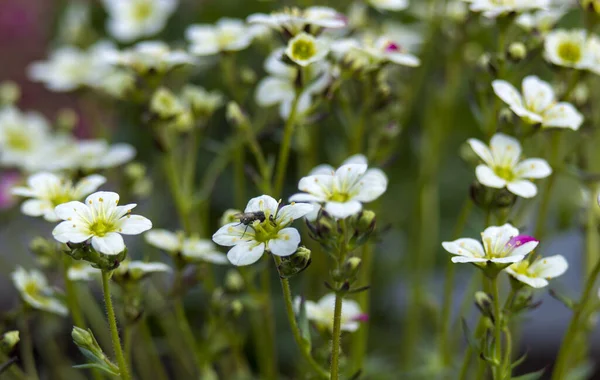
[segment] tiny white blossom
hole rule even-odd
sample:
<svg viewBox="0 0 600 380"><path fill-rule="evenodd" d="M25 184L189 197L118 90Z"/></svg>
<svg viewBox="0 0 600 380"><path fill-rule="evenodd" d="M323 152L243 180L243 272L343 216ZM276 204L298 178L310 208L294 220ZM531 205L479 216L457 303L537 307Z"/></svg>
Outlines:
<svg viewBox="0 0 600 380"><path fill-rule="evenodd" d="M136 235L148 230L152 227L151 221L141 215L131 215L131 211L137 204L130 204L118 207L119 195L113 192L96 192L86 198L85 203L74 201L62 204L55 208L56 215L64 221L54 228L53 235L56 240L62 243L81 243L91 239L91 243L94 249L100 253L108 255L117 255L126 248L121 234L130 235Z"/></svg>
<svg viewBox="0 0 600 380"><path fill-rule="evenodd" d="M50 139L50 130L49 125L45 118L38 114L33 112L23 113L17 109L12 107L5 107L0 110L0 163L4 166L13 166L21 168L28 168L40 160L40 153L47 145Z"/></svg>
<svg viewBox="0 0 600 380"><path fill-rule="evenodd" d="M138 281L154 273L164 273L173 271L167 264L159 262L146 262L134 260L132 261L127 260L121 263L118 268L114 272L114 276L120 277L118 279Z"/></svg>
<svg viewBox="0 0 600 380"><path fill-rule="evenodd" d="M312 32L316 29L326 28L335 29L344 28L346 25L346 20L343 15L332 8L321 6L313 6L303 10L296 8L287 9L281 12L274 12L270 14L265 14L259 13L251 15L246 19L249 23L265 25L277 31L286 33L292 36L304 31L308 30Z"/></svg>
<svg viewBox="0 0 600 380"><path fill-rule="evenodd" d="M136 151L134 147L128 144L124 143L109 144L106 140L100 139L76 141L73 152L74 158L73 164L86 170L105 169L120 166L132 160L136 156Z"/></svg>
<svg viewBox="0 0 600 380"><path fill-rule="evenodd" d="M362 203L372 202L384 193L387 189L388 179L384 172L379 169L368 169L368 165L361 163L342 164L337 170L330 170L327 174L325 170L317 172L320 174L310 175L301 179L298 186L303 193L298 193L289 198L292 202L305 202L322 204L325 211L335 218L343 219L358 213L362 210Z"/></svg>
<svg viewBox="0 0 600 380"><path fill-rule="evenodd" d="M556 9L541 10L531 13L524 13L518 16L515 21L516 24L526 31L531 31L535 30L544 33L550 32L552 29L566 13L565 9L560 8Z"/></svg>
<svg viewBox="0 0 600 380"><path fill-rule="evenodd" d="M33 308L64 316L68 315L68 310L64 304L56 297L43 273L37 270L33 269L28 272L23 267L18 267L12 274L12 280L14 285L18 290L23 301Z"/></svg>
<svg viewBox="0 0 600 380"><path fill-rule="evenodd" d="M483 15L488 18L494 18L512 13L521 13L527 11L538 9L547 9L550 5L550 0L464 0L470 3L470 10L476 12L482 12Z"/></svg>
<svg viewBox="0 0 600 380"><path fill-rule="evenodd" d="M38 217L42 216L48 221L54 222L60 220L54 210L56 206L70 201L79 200L97 190L100 186L106 182L106 178L99 175L93 175L80 179L76 185L70 180L62 176L47 172L41 172L30 176L27 180L28 187L16 187L12 189L12 194L24 197L31 198L25 201L21 206L21 211L26 215Z"/></svg>
<svg viewBox="0 0 600 380"><path fill-rule="evenodd" d="M179 66L195 64L196 60L189 54L182 50L173 50L165 43L161 41L143 41L126 50L112 52L106 56L107 61L117 66L127 68L135 72L140 75L144 75L149 72L158 73L165 73Z"/></svg>
<svg viewBox="0 0 600 380"><path fill-rule="evenodd" d="M478 181L485 186L500 189L505 187L513 194L526 198L534 197L537 193L537 187L528 179L538 179L548 177L553 171L545 160L538 158L534 158L521 160L521 145L517 140L509 136L497 132L491 139L489 148L482 141L475 139L469 139L468 142L475 153L482 159L484 163L477 166L476 171L476 176Z"/></svg>
<svg viewBox="0 0 600 380"><path fill-rule="evenodd" d="M551 128L566 128L577 130L583 122L583 117L572 104L565 102L557 102L554 91L551 85L535 76L527 76L522 83L522 94L511 84L503 80L496 80L491 83L495 93L499 97L510 107L512 111L527 123L532 124L541 124L542 127Z"/></svg>
<svg viewBox="0 0 600 380"><path fill-rule="evenodd" d="M509 224L505 224L502 226L494 226L486 228L481 235L483 244L479 241L471 238L462 238L449 242L443 242L442 245L445 250L454 255L452 258L452 263L471 263L483 267L489 262L504 264L517 263L521 261L532 251L537 247L539 241L530 236L524 235L519 235L519 230Z"/></svg>
<svg viewBox="0 0 600 380"><path fill-rule="evenodd" d="M107 22L107 28L110 34L120 41L129 42L144 37L149 37L159 32L165 27L167 20L175 10L177 5L177 0L104 0L105 8L109 15Z"/></svg>
<svg viewBox="0 0 600 380"><path fill-rule="evenodd" d="M145 233L144 236L147 243L160 249L172 255L181 255L186 261L195 262L206 262L216 264L227 264L228 262L226 255L218 251L214 244L211 240L192 237L187 239L183 233L176 233L161 229L154 229Z"/></svg>
<svg viewBox="0 0 600 380"><path fill-rule="evenodd" d="M219 245L232 247L227 254L228 261L237 266L249 265L258 261L266 250L277 256L289 256L295 253L300 242L300 233L294 228L289 226L295 219L299 219L313 210L313 205L292 203L279 209L279 203L270 196L264 195L251 199L243 212L248 213L260 213L262 221L258 219L246 225L240 222L227 224L219 229L213 236L213 241Z"/></svg>
<svg viewBox="0 0 600 380"><path fill-rule="evenodd" d="M391 63L403 66L416 67L420 65L419 58L409 53L399 44L391 39L387 36L374 37L369 35L365 35L360 39L349 38L339 40L333 43L331 48L335 56L340 59L348 61L358 67L377 68L386 63Z"/></svg>
<svg viewBox="0 0 600 380"><path fill-rule="evenodd" d="M386 11L398 11L405 10L409 5L409 0L368 0L368 3L373 7L379 10Z"/></svg>
<svg viewBox="0 0 600 380"><path fill-rule="evenodd" d="M546 286L549 284L548 280L562 275L568 268L568 264L565 258L561 254L544 258L539 258L532 263L526 260L514 264L506 268L507 273L519 281L524 283L534 288L541 288Z"/></svg>
<svg viewBox="0 0 600 380"><path fill-rule="evenodd" d="M95 277L99 277L101 274L101 269L95 268L87 262L80 261L76 261L68 268L67 275L70 281L91 281Z"/></svg>
<svg viewBox="0 0 600 380"><path fill-rule="evenodd" d="M335 293L329 293L321 298L318 302L306 301L304 305L306 312L307 319L313 322L320 327L331 331L333 328L333 318L335 306ZM342 331L353 332L357 330L360 326L359 322L363 322L369 319L367 315L363 313L359 305L356 301L348 299L342 299L341 328ZM301 297L295 297L294 304L297 314L301 304Z"/></svg>
<svg viewBox="0 0 600 380"><path fill-rule="evenodd" d="M300 33L288 41L287 47L285 51L288 58L300 66L308 66L308 65L319 61L325 58L329 51L329 44L322 39L318 38L306 33Z"/></svg>
<svg viewBox="0 0 600 380"><path fill-rule="evenodd" d="M546 60L555 65L579 69L586 69L589 65L590 58L587 49L587 31L580 29L569 30L559 29L551 32L546 36L544 44L544 56Z"/></svg>
<svg viewBox="0 0 600 380"><path fill-rule="evenodd" d="M221 52L227 52L240 51L246 49L252 42L255 36L255 29L246 25L244 21L238 19L226 18L222 18L213 25L192 25L187 28L186 33L186 38L191 44L189 49L192 54L199 56L204 56L217 54Z"/></svg>

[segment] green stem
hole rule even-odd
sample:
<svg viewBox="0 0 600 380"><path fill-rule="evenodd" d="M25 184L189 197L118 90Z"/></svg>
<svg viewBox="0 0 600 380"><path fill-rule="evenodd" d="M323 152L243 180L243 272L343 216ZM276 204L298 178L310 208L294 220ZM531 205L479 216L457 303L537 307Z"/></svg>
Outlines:
<svg viewBox="0 0 600 380"><path fill-rule="evenodd" d="M140 322L139 330L143 341L143 349L146 350L148 357L148 362L152 366L153 376L158 380L167 380L167 375L162 362L160 356L157 351L154 343L152 337L150 330L149 330L147 321L144 317Z"/></svg>
<svg viewBox="0 0 600 380"><path fill-rule="evenodd" d="M360 329L353 334L351 350L351 362L354 368L352 372L355 373L359 371L363 366L364 359L367 351L369 331L369 324L363 324ZM363 247L361 257L361 268L359 272L359 280L361 285L369 285L371 281L374 254L373 249L373 244L367 242ZM370 306L370 291L363 291L357 295L356 300L363 312L368 313Z"/></svg>
<svg viewBox="0 0 600 380"><path fill-rule="evenodd" d="M584 292L580 301L575 307L575 311L568 328L562 344L557 358L552 376L552 380L560 380L565 379L568 373L571 355L574 350L573 345L577 339L580 331L584 326L583 319L590 302L594 303L595 293L595 283L600 272L600 260L598 260L586 281Z"/></svg>
<svg viewBox="0 0 600 380"><path fill-rule="evenodd" d="M245 168L244 149L240 149L234 152L233 162L234 170L234 194L235 204L237 208L242 209L246 203L247 200L246 195L246 179Z"/></svg>
<svg viewBox="0 0 600 380"><path fill-rule="evenodd" d="M584 273L584 278L588 279L593 269L593 264L599 260L598 253L598 248L599 244L598 240L597 219L596 212L597 214L597 200L595 196L596 192L596 186L590 186L589 191L589 204L587 208L586 242Z"/></svg>
<svg viewBox="0 0 600 380"><path fill-rule="evenodd" d="M303 338L295 316L291 291L288 279L279 277L280 279L285 305L286 313L295 341L299 348L304 359L307 361L314 373L323 378L328 378L329 376L328 372L312 357L311 352L310 344ZM279 266L282 260L277 256L273 255L276 265Z"/></svg>
<svg viewBox="0 0 600 380"><path fill-rule="evenodd" d="M118 331L116 318L112 302L109 283L110 281L110 272L102 271L102 282L104 299L111 335L113 347L122 380L130 380L131 378L128 371L122 349Z"/></svg>
<svg viewBox="0 0 600 380"><path fill-rule="evenodd" d="M503 380L502 355L502 313L500 305L500 295L499 291L498 276L491 280L491 285L493 293L494 322L494 359L498 361L493 371L495 380Z"/></svg>
<svg viewBox="0 0 600 380"><path fill-rule="evenodd" d="M343 296L338 292L336 292L334 312L333 320L332 341L331 355L330 378L333 380L339 379L339 362L341 339L341 322L342 302Z"/></svg>
<svg viewBox="0 0 600 380"><path fill-rule="evenodd" d="M284 127L284 134L282 143L279 151L274 184L273 189L275 198L279 197L282 193L285 177L291 146L295 128L298 104L300 97L300 93L297 93L291 105L291 111L287 121Z"/></svg>
<svg viewBox="0 0 600 380"><path fill-rule="evenodd" d="M19 322L20 338L20 344L21 360L23 361L24 367L27 377L31 380L35 380L40 379L37 372L36 365L34 355L32 337L30 328L29 323L29 313L25 310L22 317Z"/></svg>
<svg viewBox="0 0 600 380"><path fill-rule="evenodd" d="M275 332L276 324L275 320L272 300L271 283L270 274L268 270L263 270L261 273L261 283L260 292L262 295L264 311L263 322L264 324L261 328L260 333L266 337L264 344L265 345L259 348L265 350L265 355L268 359L268 365L266 374L268 379L275 379L277 376L277 358L275 346Z"/></svg>
<svg viewBox="0 0 600 380"><path fill-rule="evenodd" d="M123 348L125 359L126 365L127 363L128 368L133 368L131 364L131 353L133 326L125 324L123 328Z"/></svg>
<svg viewBox="0 0 600 380"><path fill-rule="evenodd" d="M178 178L179 166L173 153L169 147L169 152L166 153L165 162L165 172L171 193L174 200L175 206L185 232L189 234L191 229L190 219L189 221L188 203L183 192L182 192L180 179Z"/></svg>
<svg viewBox="0 0 600 380"><path fill-rule="evenodd" d="M461 380L466 380L470 366L471 357L473 352L472 346L468 346L463 359L463 364L462 362L461 368L458 379Z"/></svg>

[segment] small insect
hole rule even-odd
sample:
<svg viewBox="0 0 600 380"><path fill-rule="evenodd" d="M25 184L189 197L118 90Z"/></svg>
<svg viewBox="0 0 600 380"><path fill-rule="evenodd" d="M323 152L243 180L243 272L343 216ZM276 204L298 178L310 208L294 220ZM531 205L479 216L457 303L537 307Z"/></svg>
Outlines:
<svg viewBox="0 0 600 380"><path fill-rule="evenodd" d="M243 238L249 226L255 221L264 222L266 219L265 213L262 211L258 211L254 212L250 212L240 213L233 216L241 222L239 223L245 225L246 227L242 236L242 238Z"/></svg>

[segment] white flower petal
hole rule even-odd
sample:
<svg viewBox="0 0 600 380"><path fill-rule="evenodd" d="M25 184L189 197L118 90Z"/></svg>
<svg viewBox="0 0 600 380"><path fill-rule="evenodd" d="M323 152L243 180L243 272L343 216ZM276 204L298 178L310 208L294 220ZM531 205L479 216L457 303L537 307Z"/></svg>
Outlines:
<svg viewBox="0 0 600 380"><path fill-rule="evenodd" d="M279 204L275 199L267 195L263 195L258 197L252 198L248 203L245 209L245 213L262 211L267 215L275 215L277 211Z"/></svg>
<svg viewBox="0 0 600 380"><path fill-rule="evenodd" d="M482 234L482 240L489 243L492 252L486 252L487 256L493 256L503 252L510 239L519 235L519 230L508 223L501 226L492 226L485 229ZM488 247L486 243L486 250Z"/></svg>
<svg viewBox="0 0 600 380"><path fill-rule="evenodd" d="M169 252L176 252L182 249L182 243L180 238L175 233L162 229L154 229L145 233L144 236L145 239L149 244Z"/></svg>
<svg viewBox="0 0 600 380"><path fill-rule="evenodd" d="M106 182L106 178L100 175L90 175L80 180L75 188L74 195L75 199L79 199L97 190L100 186Z"/></svg>
<svg viewBox="0 0 600 380"><path fill-rule="evenodd" d="M502 257L498 257L490 259L492 262L501 264L516 263L524 260L526 256L520 255L509 255L511 256Z"/></svg>
<svg viewBox="0 0 600 380"><path fill-rule="evenodd" d="M501 133L497 133L491 138L490 145L491 151L496 165L508 166L511 167L515 166L520 158L522 149L518 140L510 136Z"/></svg>
<svg viewBox="0 0 600 380"><path fill-rule="evenodd" d="M50 211L52 216L53 213L56 218L48 221L56 221L60 220L53 212L53 206L51 202L46 200L30 199L22 203L21 208L21 212L26 215L36 217L41 216L46 214Z"/></svg>
<svg viewBox="0 0 600 380"><path fill-rule="evenodd" d="M301 240L299 232L294 228L289 227L281 230L278 234L277 239L273 239L269 240L268 245L268 250L273 254L279 256L287 256L291 255L296 252Z"/></svg>
<svg viewBox="0 0 600 380"><path fill-rule="evenodd" d="M472 138L467 141L473 150L487 165L492 166L494 165L494 160L491 152L489 148L481 141L477 139Z"/></svg>
<svg viewBox="0 0 600 380"><path fill-rule="evenodd" d="M325 211L335 218L340 219L344 219L350 216L354 215L358 213L362 210L362 204L358 201L353 200L346 202L336 202L328 201L325 205Z"/></svg>
<svg viewBox="0 0 600 380"><path fill-rule="evenodd" d="M522 97L518 90L511 84L503 80L494 80L492 84L493 89L497 96L501 99L508 105L512 108L516 106L520 107L524 106Z"/></svg>
<svg viewBox="0 0 600 380"><path fill-rule="evenodd" d="M289 102L293 101L295 94L294 84L288 80L275 77L266 77L258 83L255 95L256 104L265 107L284 102Z"/></svg>
<svg viewBox="0 0 600 380"><path fill-rule="evenodd" d="M264 252L265 248L265 244L258 244L255 242L248 242L246 241L236 245L230 249L227 255L228 260L234 265L239 266L243 266L252 264L256 262L260 259Z"/></svg>
<svg viewBox="0 0 600 380"><path fill-rule="evenodd" d="M276 223L281 225L285 225L290 224L294 220L298 219L306 215L314 210L315 206L311 204L305 203L293 203L283 207L279 210L277 214Z"/></svg>
<svg viewBox="0 0 600 380"><path fill-rule="evenodd" d="M468 257L479 258L483 258L485 255L484 249L481 243L475 239L467 238L462 238L454 241L448 242L443 242L442 245L445 250L452 254L457 255Z"/></svg>
<svg viewBox="0 0 600 380"><path fill-rule="evenodd" d="M352 188L365 173L367 170L367 165L361 164L346 164L337 169L335 175L337 181L342 191Z"/></svg>
<svg viewBox="0 0 600 380"><path fill-rule="evenodd" d="M319 203L324 201L320 198L310 194L302 193L297 193L299 194L292 195L289 199L290 202L310 202Z"/></svg>
<svg viewBox="0 0 600 380"><path fill-rule="evenodd" d="M489 167L485 165L480 165L476 167L476 176L478 181L485 186L495 188L504 188L507 184L505 180L497 176L493 170Z"/></svg>
<svg viewBox="0 0 600 380"><path fill-rule="evenodd" d="M530 198L534 197L537 193L537 186L528 180L518 180L509 182L506 186L509 191L514 194L521 197L526 198Z"/></svg>
<svg viewBox="0 0 600 380"><path fill-rule="evenodd" d="M462 256L453 256L450 260L454 263L479 263L486 262L489 260L485 258L481 258Z"/></svg>
<svg viewBox="0 0 600 380"><path fill-rule="evenodd" d="M556 104L546 111L544 113L543 127L569 128L573 130L578 130L584 121L582 114L570 103L561 102Z"/></svg>
<svg viewBox="0 0 600 380"><path fill-rule="evenodd" d="M152 222L148 219L142 216L138 215L128 215L119 220L117 227L119 233L129 235L136 235L151 229L152 227Z"/></svg>
<svg viewBox="0 0 600 380"><path fill-rule="evenodd" d="M520 178L524 178L539 179L548 177L552 174L552 170L547 161L537 158L533 158L524 160L517 165L514 169L515 174Z"/></svg>
<svg viewBox="0 0 600 380"><path fill-rule="evenodd" d="M312 176L303 177L299 182L298 186L299 190L313 195L314 196L319 198L324 202L330 195L334 180L334 176L330 175L314 175Z"/></svg>
<svg viewBox="0 0 600 380"><path fill-rule="evenodd" d="M108 255L117 255L125 249L125 245L123 239L121 235L115 232L111 232L102 237L97 236L93 236L91 240L93 248L98 252Z"/></svg>
<svg viewBox="0 0 600 380"><path fill-rule="evenodd" d="M524 274L515 272L509 268L504 269L512 276L518 280L534 288L541 288L545 287L550 284L546 279L542 278L531 277Z"/></svg>
<svg viewBox="0 0 600 380"><path fill-rule="evenodd" d="M54 229L52 233L54 238L58 241L62 243L72 242L73 243L81 243L89 239L93 235L83 229L78 228L78 226L72 221L64 221L57 225Z"/></svg>
<svg viewBox="0 0 600 380"><path fill-rule="evenodd" d="M223 246L232 246L238 244L242 241L250 241L254 236L254 231L251 226L247 226L241 223L237 222L238 223L230 223L221 227L212 237L212 240L216 243Z"/></svg>
<svg viewBox="0 0 600 380"><path fill-rule="evenodd" d="M387 190L388 179L384 172L379 169L369 169L349 192L352 194L356 193L352 199L362 202L369 202L373 201L383 194Z"/></svg>
<svg viewBox="0 0 600 380"><path fill-rule="evenodd" d="M529 76L523 79L522 86L524 101L528 109L534 112L539 113L548 108L554 101L555 97L553 88L546 82L541 80L536 76Z"/></svg>
<svg viewBox="0 0 600 380"><path fill-rule="evenodd" d="M77 201L72 201L59 205L55 207L55 212L58 217L63 220L82 221L92 221L93 217L90 210L86 205L81 202Z"/></svg>
<svg viewBox="0 0 600 380"><path fill-rule="evenodd" d="M565 258L561 255L556 255L548 257L539 259L532 264L529 269L533 274L539 277L546 279L551 279L559 276L565 273L568 268L568 264Z"/></svg>

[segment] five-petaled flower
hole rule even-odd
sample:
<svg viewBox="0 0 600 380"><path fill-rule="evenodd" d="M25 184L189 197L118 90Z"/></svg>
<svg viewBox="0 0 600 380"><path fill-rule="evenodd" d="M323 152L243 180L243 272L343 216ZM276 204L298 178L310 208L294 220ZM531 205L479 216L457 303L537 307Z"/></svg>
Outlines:
<svg viewBox="0 0 600 380"><path fill-rule="evenodd" d="M131 215L131 211L137 204L130 204L118 207L119 195L113 192L96 192L86 198L85 203L74 201L62 204L55 208L56 215L63 220L53 231L54 238L63 243L82 243L90 239L93 247L97 252L107 255L117 255L126 249L121 234L130 235L136 235L148 230L152 227L151 220L139 215Z"/></svg>
<svg viewBox="0 0 600 380"><path fill-rule="evenodd" d="M321 60L325 58L329 51L329 45L323 40L306 33L300 33L288 41L287 47L285 51L288 58L297 64L304 67Z"/></svg>
<svg viewBox="0 0 600 380"><path fill-rule="evenodd" d="M498 264L506 264L517 263L521 261L532 251L537 247L539 241L532 237L527 235L520 235L518 229L509 224L505 224L501 226L494 226L486 228L481 235L483 244L477 240L470 238L461 238L454 241L441 243L444 249L455 256L452 257L452 262L457 263L472 263L479 266L484 267L490 262Z"/></svg>
<svg viewBox="0 0 600 380"><path fill-rule="evenodd" d="M28 271L19 266L12 274L12 279L13 283L19 292L23 301L33 308L64 316L68 314L68 310L64 304L57 298L43 273L35 269Z"/></svg>
<svg viewBox="0 0 600 380"><path fill-rule="evenodd" d="M516 263L506 268L506 272L517 280L534 288L541 288L546 286L549 284L548 280L562 275L568 268L568 264L565 258L561 255L552 256L543 258L539 258L533 262L526 260Z"/></svg>
<svg viewBox="0 0 600 380"><path fill-rule="evenodd" d="M546 60L555 65L560 66L578 69L585 69L589 66L590 58L587 48L587 43L588 39L586 31L581 29L568 30L558 29L551 32L546 36L544 44L544 56Z"/></svg>
<svg viewBox="0 0 600 380"><path fill-rule="evenodd" d="M521 155L521 146L519 142L512 137L499 133L492 137L489 148L482 141L475 139L469 139L468 142L473 150L485 163L477 166L476 171L476 176L478 181L485 186L500 189L506 187L511 193L524 198L529 198L534 197L537 193L537 186L528 179L538 179L548 177L553 171L545 160L538 158L527 159L520 161Z"/></svg>
<svg viewBox="0 0 600 380"><path fill-rule="evenodd" d="M555 94L550 84L541 80L536 76L529 76L523 79L522 88L522 94L511 84L503 80L495 80L492 84L495 93L499 97L509 106L514 113L527 123L532 124L539 124L543 127L550 128L569 128L575 130L579 129L583 121L583 117L572 104L565 102L557 102L555 98Z"/></svg>
<svg viewBox="0 0 600 380"><path fill-rule="evenodd" d="M21 210L25 215L34 216L42 216L48 221L54 222L60 220L55 211L55 207L59 205L70 201L79 200L97 190L97 188L106 182L106 178L99 175L91 175L80 180L75 186L71 180L64 177L48 172L42 172L30 176L27 180L28 187L14 187L11 194L31 198L22 203Z"/></svg>
<svg viewBox="0 0 600 380"><path fill-rule="evenodd" d="M324 28L335 29L344 28L347 23L346 18L341 14L332 8L321 6L313 6L302 10L297 8L292 8L282 11L269 14L258 13L250 15L247 19L248 23L265 25L288 36L293 36L299 33L308 31L315 35Z"/></svg>
<svg viewBox="0 0 600 380"><path fill-rule="evenodd" d="M295 219L299 219L312 211L314 207L310 204L294 203L279 208L279 203L273 198L267 195L263 195L252 199L248 203L244 213L250 213L261 217L246 224L237 222L227 224L219 229L213 236L213 241L222 246L232 246L227 255L230 262L237 266L249 265L257 262L266 250L277 256L288 256L295 253L300 242L300 233L294 228L289 226Z"/></svg>
<svg viewBox="0 0 600 380"><path fill-rule="evenodd" d="M335 293L329 293L322 297L319 301L315 302L306 300L304 305L306 312L307 319L313 322L321 328L327 329L331 331L333 327L333 321L335 302ZM342 331L352 332L357 331L360 325L359 322L364 322L368 320L368 315L362 312L360 306L356 301L348 299L342 299L341 326ZM301 302L301 297L297 297L294 301L294 306L298 314Z"/></svg>
<svg viewBox="0 0 600 380"><path fill-rule="evenodd" d="M152 36L163 29L170 15L175 11L177 4L177 0L104 0L105 7L109 15L107 22L107 29L111 35L120 41L126 42L130 42L139 38Z"/></svg>
<svg viewBox="0 0 600 380"><path fill-rule="evenodd" d="M478 12L482 12L483 15L488 18L494 18L514 13L518 13L531 10L540 9L546 9L550 4L550 0L464 0L471 3L470 7L471 11Z"/></svg>

